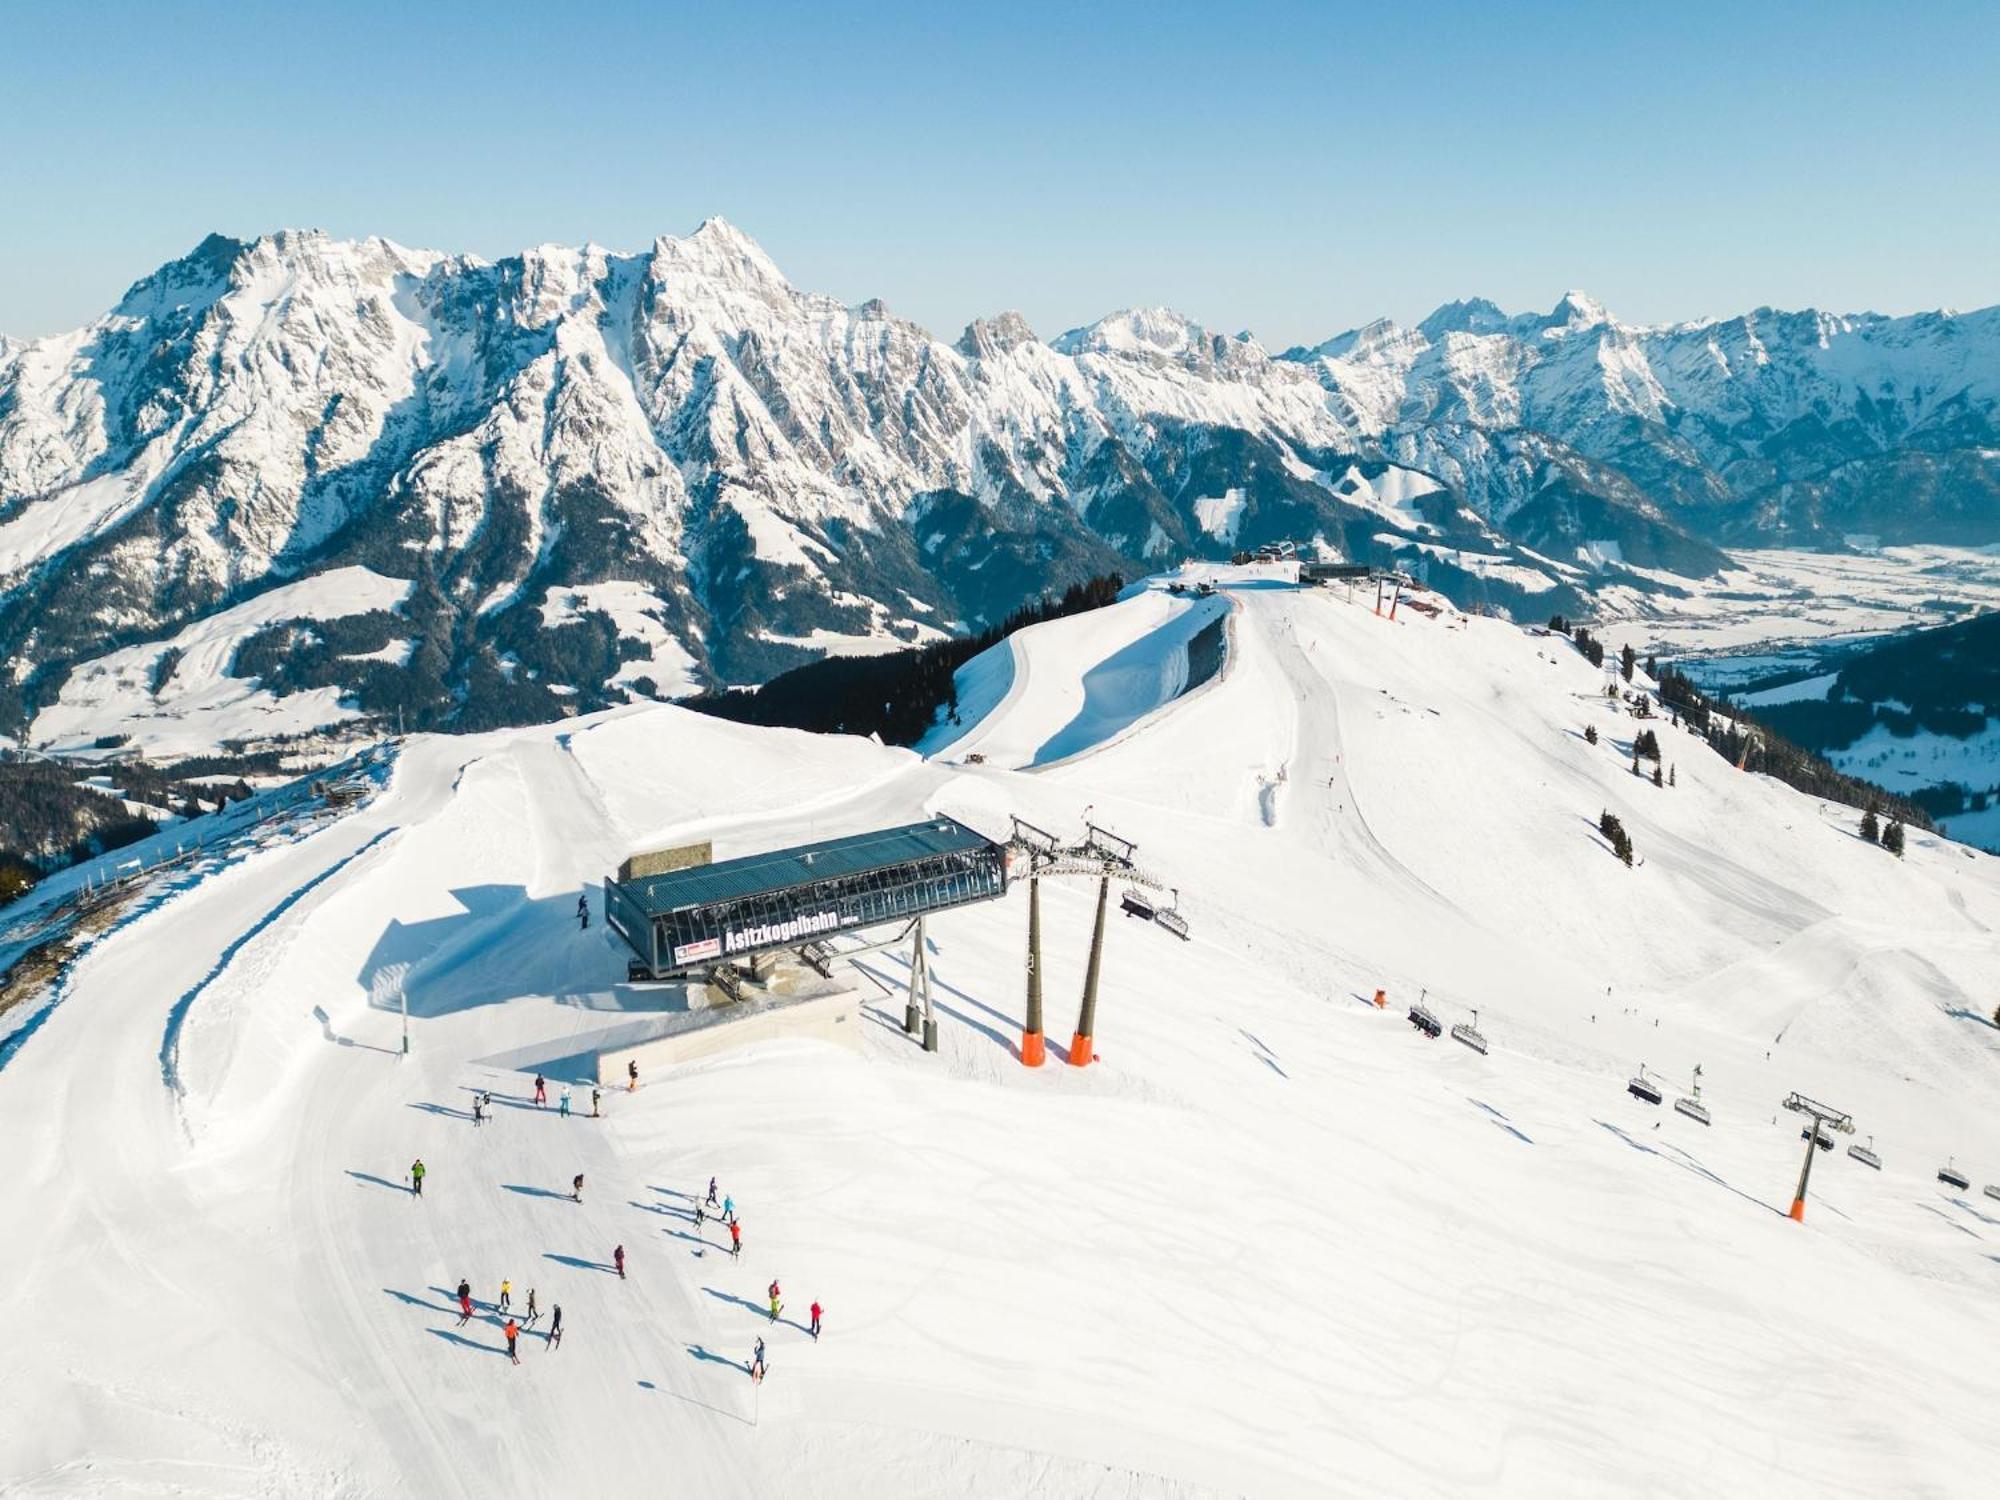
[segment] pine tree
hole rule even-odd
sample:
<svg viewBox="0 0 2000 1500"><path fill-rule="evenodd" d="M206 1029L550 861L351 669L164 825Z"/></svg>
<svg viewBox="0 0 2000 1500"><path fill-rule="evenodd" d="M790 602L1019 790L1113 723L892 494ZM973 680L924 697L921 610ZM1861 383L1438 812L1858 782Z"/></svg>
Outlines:
<svg viewBox="0 0 2000 1500"><path fill-rule="evenodd" d="M1629 868L1633 863L1633 850L1631 842L1619 819L1606 810L1601 813L1599 831L1611 845L1613 851Z"/></svg>
<svg viewBox="0 0 2000 1500"><path fill-rule="evenodd" d="M1671 765L1668 770L1668 786L1677 786L1676 772L1674 768Z"/></svg>
<svg viewBox="0 0 2000 1500"><path fill-rule="evenodd" d="M1874 809L1870 807L1864 813L1860 826L1860 834L1863 839L1871 843L1877 843L1879 839L1879 830L1877 817Z"/></svg>
<svg viewBox="0 0 2000 1500"><path fill-rule="evenodd" d="M1632 761L1631 769L1633 776L1640 776L1642 773L1640 767L1640 755L1635 745Z"/></svg>
<svg viewBox="0 0 2000 1500"><path fill-rule="evenodd" d="M1633 679L1636 662L1636 653L1630 645L1626 644L1621 648L1620 657L1620 671L1623 678L1629 684Z"/></svg>
<svg viewBox="0 0 2000 1500"><path fill-rule="evenodd" d="M1656 787L1664 787L1664 780L1662 770L1659 764L1656 763L1653 775L1653 782Z"/></svg>
<svg viewBox="0 0 2000 1500"><path fill-rule="evenodd" d="M1904 853L1905 839L1904 825L1897 821L1891 821L1881 833L1881 846L1900 858Z"/></svg>
<svg viewBox="0 0 2000 1500"><path fill-rule="evenodd" d="M1653 655L1649 655L1646 661L1646 674L1657 682L1659 678L1659 671L1657 657Z"/></svg>
<svg viewBox="0 0 2000 1500"><path fill-rule="evenodd" d="M1584 733L1584 737L1587 743L1593 745L1597 745L1599 738L1598 733L1594 725L1587 725Z"/></svg>

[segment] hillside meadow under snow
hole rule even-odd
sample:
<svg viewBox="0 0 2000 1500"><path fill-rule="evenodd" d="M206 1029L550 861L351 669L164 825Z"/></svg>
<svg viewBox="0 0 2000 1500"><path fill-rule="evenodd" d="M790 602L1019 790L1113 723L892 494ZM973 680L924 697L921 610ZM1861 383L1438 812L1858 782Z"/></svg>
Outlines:
<svg viewBox="0 0 2000 1500"><path fill-rule="evenodd" d="M322 831L257 852L112 931L76 965L47 1021L1 1068L0 1282L13 1296L0 1406L0 1487L13 1494L565 1494L662 1486L719 1494L1982 1494L2000 1450L2000 1206L1978 1190L2000 1176L1995 859L1916 831L1901 862L1855 837L1853 813L1734 770L1691 736L1660 729L1673 789L1630 774L1631 720L1567 642L1451 612L1377 618L1366 604L1223 568L1215 606L1140 587L1110 609L1032 627L962 669L960 726L917 753L640 707L480 737L411 739L380 796ZM1093 1067L1019 1065L1026 892L930 922L943 1048L927 1056L902 1035L902 961L863 957L864 1045L768 1042L658 1076L569 1121L525 1105L535 1070L572 1082L600 1039L680 996L627 983L616 938L574 924L575 899L636 847L712 837L719 858L946 812L993 831L1012 814L1072 835L1087 808L1178 893L1193 941L1112 914ZM1092 913L1089 885L1052 881L1043 899L1050 1041L1067 1043ZM1822 1156L1803 1225L1785 1218L1803 1149L1788 1090L1848 1109L1885 1167ZM515 1369L488 1314L456 1328L459 1277L486 1303L503 1277L565 1308L561 1348L531 1336ZM1229 609L1224 675L1182 697L1175 662L1201 610ZM1700 1064L1711 1128L1625 1093L1642 1062L1676 1095ZM1402 1012L1423 991L1448 1025L1477 1010L1491 1055L1419 1036ZM688 1213L712 1173L743 1215L742 1259ZM375 976L405 964L413 1054ZM1639 861L1623 868L1595 831L1606 809L1630 830ZM462 1114L475 1088L502 1106L479 1131ZM818 1345L791 1322L814 1299L828 1310ZM763 1333L771 1376L753 1387L741 1363ZM1949 1153L1974 1175L1970 1194L1934 1180ZM401 1185L415 1155L431 1169L421 1201ZM787 1303L774 1327L760 1303L775 1276Z"/></svg>

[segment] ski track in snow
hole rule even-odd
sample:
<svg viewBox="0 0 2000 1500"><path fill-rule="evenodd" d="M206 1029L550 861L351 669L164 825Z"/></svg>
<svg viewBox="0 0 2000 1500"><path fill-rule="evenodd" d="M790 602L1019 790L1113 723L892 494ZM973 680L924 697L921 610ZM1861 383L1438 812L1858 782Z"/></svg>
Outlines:
<svg viewBox="0 0 2000 1500"><path fill-rule="evenodd" d="M177 998L168 1012L159 1054L163 1081L177 1096L185 1092L178 1070L180 1032L192 1005L243 949L312 892L397 831L393 826L376 834L356 850L326 868L289 893L224 948L209 971Z"/></svg>
<svg viewBox="0 0 2000 1500"><path fill-rule="evenodd" d="M660 706L405 748L386 790L332 827L210 874L98 940L0 1077L0 1221L0 1282L17 1294L0 1406L37 1417L0 1431L0 1490L334 1496L627 1492L667 1477L692 1494L1662 1494L1978 1494L1997 1454L2000 1216L1979 1206L2000 1036L1978 1016L2000 980L1996 863L1924 835L1895 863L1816 803L1665 735L1678 789L1631 777L1622 718L1587 664L1491 620L1401 618L1213 569L1233 608L1228 670L1197 693L1152 699L1180 638L1158 594L1036 628L963 670L953 760L731 724ZM768 1042L607 1091L601 1120L533 1108L528 1082L680 1000L674 987L628 986L615 937L574 925L574 898L632 849L713 836L718 857L912 819L934 809L1073 832L1086 805L1180 891L1193 940L1112 916L1093 1069L1018 1065L1023 893L930 924L942 1051L915 1050L900 1029L906 954L867 957L860 1051ZM1783 1217L1800 1158L1790 1088L1840 1103L1885 1156L1879 1175L1834 1152L1817 1163L1806 1225ZM1051 879L1044 887L1047 1028L1057 1051L1073 1015L1095 889ZM1632 1101L1623 1081L1643 1061L1678 1091L1699 1061L1713 1128ZM1477 1005L1492 1055L1417 1036L1401 1014L1421 988L1448 1025ZM685 1213L712 1172L742 1206L743 1259ZM502 1276L546 1309L511 1368L490 1306ZM413 1054L369 981L405 963ZM1600 808L1623 818L1646 863L1623 869L1594 835ZM1976 1174L1973 1194L1943 1193L1930 1175L1952 1151ZM759 1333L771 1342L771 1379L753 1388L742 1365ZM465 1275L481 1311L461 1330L449 1290ZM818 1346L792 1322L817 1297L829 1311ZM475 1131L463 1101L490 1087L496 1119ZM1116 684L1093 701L1085 679L1122 653ZM787 1311L774 1328L759 1299L777 1276ZM415 1155L431 1168L421 1200L404 1186ZM538 1336L560 1301L564 1346Z"/></svg>

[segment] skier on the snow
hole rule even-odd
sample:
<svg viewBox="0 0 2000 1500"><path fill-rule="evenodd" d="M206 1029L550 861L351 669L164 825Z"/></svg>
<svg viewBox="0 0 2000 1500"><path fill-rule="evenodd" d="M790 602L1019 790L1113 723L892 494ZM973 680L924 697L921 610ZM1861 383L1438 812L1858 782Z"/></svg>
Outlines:
<svg viewBox="0 0 2000 1500"><path fill-rule="evenodd" d="M546 1104L546 1080L539 1072L534 1081L534 1103L538 1108Z"/></svg>
<svg viewBox="0 0 2000 1500"><path fill-rule="evenodd" d="M573 1178L572 1199L580 1203L584 1184L584 1174L579 1173Z"/></svg>
<svg viewBox="0 0 2000 1500"><path fill-rule="evenodd" d="M781 1290L779 1282L774 1278L768 1289L769 1309L770 1322L775 1322L782 1307L781 1298Z"/></svg>
<svg viewBox="0 0 2000 1500"><path fill-rule="evenodd" d="M551 1351L560 1344L562 1336L562 1310L560 1304L554 1304L552 1308L552 1319L550 1328L547 1335L548 1349Z"/></svg>
<svg viewBox="0 0 2000 1500"><path fill-rule="evenodd" d="M566 1084L562 1089L559 1098L559 1115L565 1119L569 1117L571 1108L571 1090Z"/></svg>
<svg viewBox="0 0 2000 1500"><path fill-rule="evenodd" d="M531 1288L527 1294L526 1309L526 1325L531 1327L539 1316L535 1289Z"/></svg>
<svg viewBox="0 0 2000 1500"><path fill-rule="evenodd" d="M425 1166L420 1157L414 1160L410 1170L411 1190L413 1196L421 1196L423 1189L423 1180L426 1174Z"/></svg>
<svg viewBox="0 0 2000 1500"><path fill-rule="evenodd" d="M592 1109L592 1118L598 1118L600 1114L600 1091L594 1086L591 1091Z"/></svg>
<svg viewBox="0 0 2000 1500"><path fill-rule="evenodd" d="M628 1060L628 1092L635 1091L638 1083L638 1071L636 1059Z"/></svg>
<svg viewBox="0 0 2000 1500"><path fill-rule="evenodd" d="M725 1196L722 1208L722 1217L726 1220L733 1222L735 1216L733 1204L733 1197Z"/></svg>
<svg viewBox="0 0 2000 1500"><path fill-rule="evenodd" d="M476 1094L472 1109L472 1121L476 1128L484 1124L484 1112L481 1100Z"/></svg>
<svg viewBox="0 0 2000 1500"><path fill-rule="evenodd" d="M587 930L589 923L589 910L587 893L578 895L577 914L581 930Z"/></svg>
<svg viewBox="0 0 2000 1500"><path fill-rule="evenodd" d="M741 1226L739 1221L731 1219L729 1223L731 1238L731 1250L732 1258L739 1257L741 1248Z"/></svg>
<svg viewBox="0 0 2000 1500"><path fill-rule="evenodd" d="M712 1175L707 1190L706 1205L714 1208L717 1204L717 1179Z"/></svg>
<svg viewBox="0 0 2000 1500"><path fill-rule="evenodd" d="M519 1334L519 1325L510 1317L504 1328L507 1346L507 1351L511 1361L516 1365L520 1363L517 1348L517 1342Z"/></svg>
<svg viewBox="0 0 2000 1500"><path fill-rule="evenodd" d="M817 1342L821 1331L822 1307L816 1300L811 1304L810 1313L810 1335Z"/></svg>
<svg viewBox="0 0 2000 1500"><path fill-rule="evenodd" d="M697 1201L693 1216L694 1227L699 1231L704 1223L704 1206Z"/></svg>
<svg viewBox="0 0 2000 1500"><path fill-rule="evenodd" d="M625 1252L621 1243L614 1249L614 1263L619 1279L625 1279Z"/></svg>
<svg viewBox="0 0 2000 1500"><path fill-rule="evenodd" d="M456 1326L463 1327L468 1324L474 1313L474 1307L468 1282L462 1278L458 1288L458 1298L461 1311L461 1316Z"/></svg>
<svg viewBox="0 0 2000 1500"><path fill-rule="evenodd" d="M765 1359L765 1348L764 1339L758 1337L749 1366L749 1372L753 1382L761 1384L767 1369Z"/></svg>
<svg viewBox="0 0 2000 1500"><path fill-rule="evenodd" d="M499 1311L505 1312L510 1310L510 1302L511 1282L507 1279L503 1279L500 1285L499 1297L496 1306Z"/></svg>

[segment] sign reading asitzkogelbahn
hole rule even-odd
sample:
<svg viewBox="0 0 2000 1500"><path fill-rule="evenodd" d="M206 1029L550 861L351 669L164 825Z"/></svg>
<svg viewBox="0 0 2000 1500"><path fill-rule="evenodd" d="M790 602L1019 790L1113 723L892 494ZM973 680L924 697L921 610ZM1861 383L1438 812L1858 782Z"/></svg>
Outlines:
<svg viewBox="0 0 2000 1500"><path fill-rule="evenodd" d="M1004 848L953 819L941 816L923 822L621 881L606 878L606 918L634 950L646 972L658 976L756 954L797 947L830 934L913 918L1005 894Z"/></svg>

